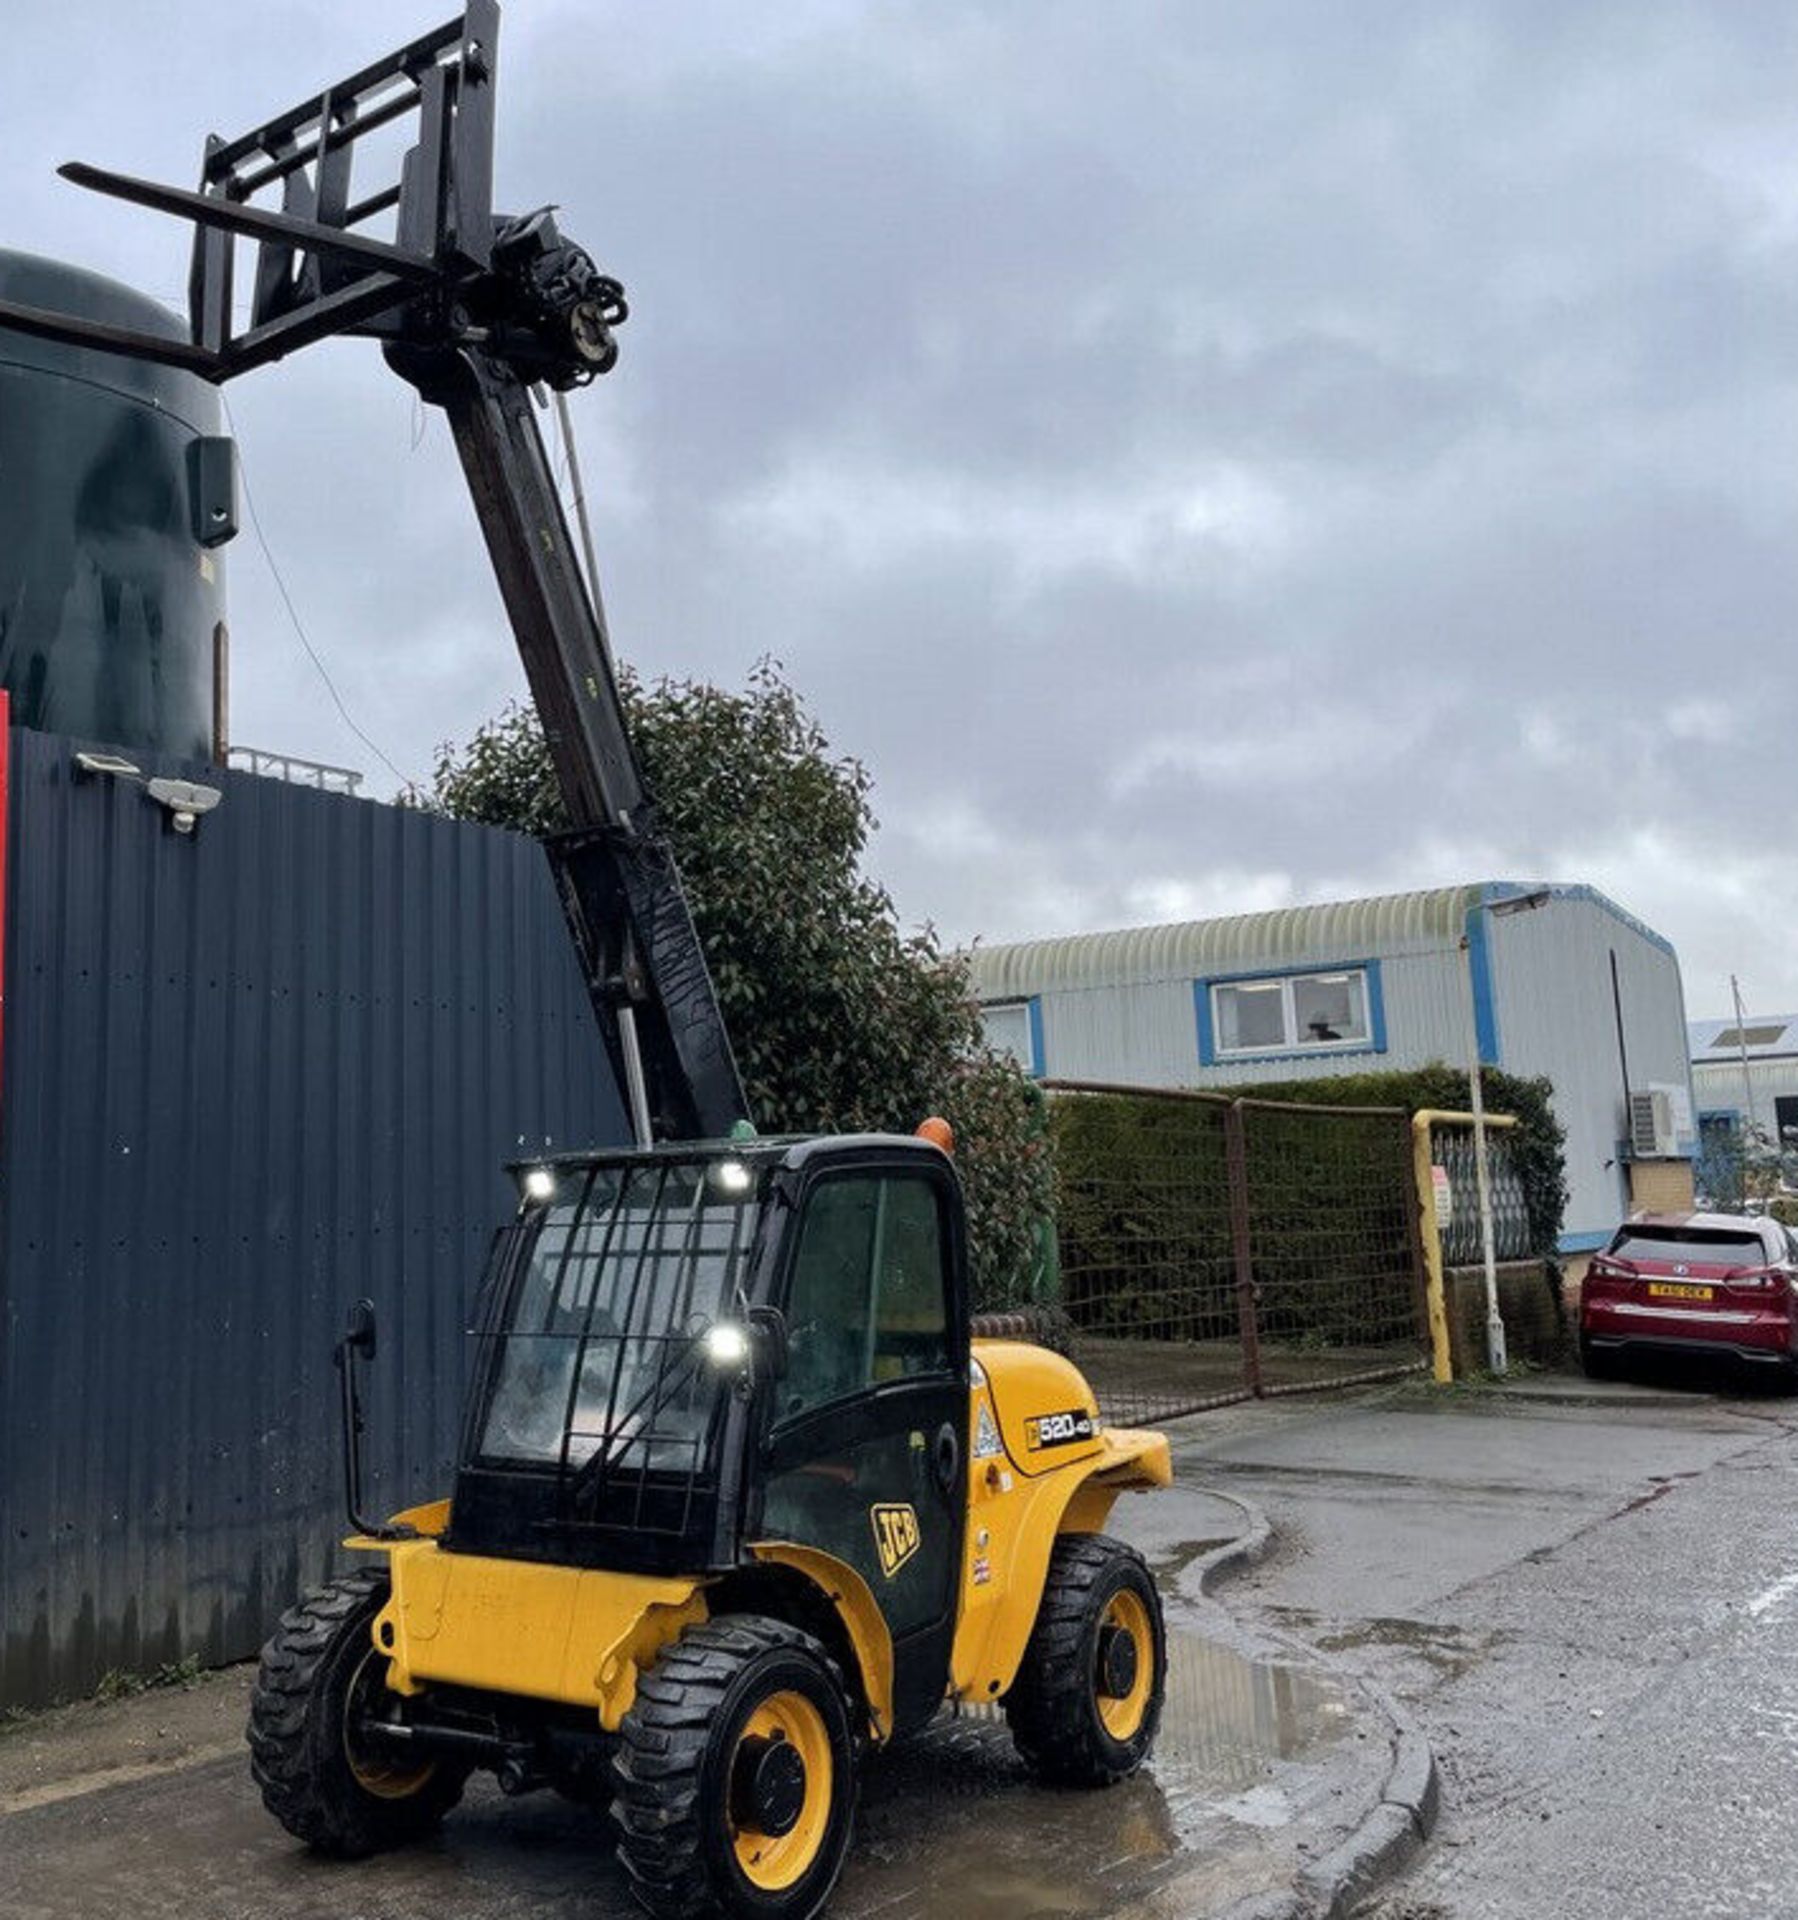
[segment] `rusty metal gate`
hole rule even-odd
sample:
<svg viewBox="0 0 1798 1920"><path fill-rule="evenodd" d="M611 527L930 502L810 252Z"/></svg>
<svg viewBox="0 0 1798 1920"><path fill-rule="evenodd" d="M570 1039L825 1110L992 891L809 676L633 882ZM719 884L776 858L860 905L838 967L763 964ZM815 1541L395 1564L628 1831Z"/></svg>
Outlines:
<svg viewBox="0 0 1798 1920"><path fill-rule="evenodd" d="M1256 1397L1388 1378L1428 1367L1429 1330L1409 1113L1402 1109L1301 1105L1181 1091L1050 1081L1060 1188L1058 1210L1062 1302L1072 1324L1074 1350L1108 1417L1120 1423L1152 1421Z"/></svg>

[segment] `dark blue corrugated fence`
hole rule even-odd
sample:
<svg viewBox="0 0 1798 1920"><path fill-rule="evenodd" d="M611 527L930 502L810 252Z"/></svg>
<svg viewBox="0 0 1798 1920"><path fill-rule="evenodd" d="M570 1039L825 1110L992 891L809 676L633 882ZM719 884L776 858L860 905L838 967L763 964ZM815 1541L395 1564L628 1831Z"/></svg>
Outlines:
<svg viewBox="0 0 1798 1920"><path fill-rule="evenodd" d="M625 1124L540 849L521 837L241 774L201 771L224 801L184 836L138 784L77 774L71 741L14 729L9 833L5 1022L0 1085L0 1705L84 1692L108 1669L141 1670L194 1653L217 1661L253 1652L272 1617L331 1561L341 1529L335 1380L328 1354L350 1300L371 1295L382 1314L370 1425L371 1507L394 1507L448 1488L464 1359L465 1311L492 1231L513 1205L502 1162L541 1146L622 1140Z"/></svg>

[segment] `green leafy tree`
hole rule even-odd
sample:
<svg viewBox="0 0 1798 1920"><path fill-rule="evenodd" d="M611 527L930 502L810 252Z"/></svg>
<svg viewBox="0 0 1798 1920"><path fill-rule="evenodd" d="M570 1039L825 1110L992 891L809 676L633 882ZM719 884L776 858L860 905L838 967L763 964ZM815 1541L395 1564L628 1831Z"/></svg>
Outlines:
<svg viewBox="0 0 1798 1920"><path fill-rule="evenodd" d="M631 735L680 869L756 1123L765 1132L909 1131L933 1111L951 1120L967 1201L977 1304L993 1308L1037 1298L1045 1282L1042 1225L1053 1208L1053 1169L1040 1092L1016 1064L987 1049L964 965L928 928L903 932L890 897L862 867L872 828L871 777L859 760L833 752L820 726L775 663L763 661L740 693L693 681L620 679ZM451 815L542 836L566 822L535 709L513 705L462 746L441 748L433 784L433 803Z"/></svg>

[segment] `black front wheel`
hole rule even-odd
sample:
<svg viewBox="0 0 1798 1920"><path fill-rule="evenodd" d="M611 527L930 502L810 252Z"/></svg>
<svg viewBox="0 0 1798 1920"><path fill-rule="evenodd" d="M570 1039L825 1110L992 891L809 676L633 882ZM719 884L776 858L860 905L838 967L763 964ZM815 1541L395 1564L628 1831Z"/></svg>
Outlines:
<svg viewBox="0 0 1798 1920"><path fill-rule="evenodd" d="M740 1613L688 1629L639 1680L635 1703L623 1722L614 1767L619 1853L640 1904L659 1920L726 1914L765 1920L809 1920L821 1910L835 1885L850 1843L855 1793L854 1750L843 1678L821 1644L803 1631L771 1618Z"/></svg>
<svg viewBox="0 0 1798 1920"><path fill-rule="evenodd" d="M388 1599L389 1581L385 1569L361 1571L309 1595L284 1615L262 1653L248 1727L253 1775L266 1807L288 1831L321 1853L352 1859L412 1841L432 1832L461 1795L469 1769L441 1759L414 1760L366 1731L397 1699L384 1683L388 1657L373 1645L372 1623Z"/></svg>
<svg viewBox="0 0 1798 1920"><path fill-rule="evenodd" d="M1123 1543L1103 1535L1063 1535L1054 1546L1033 1632L1017 1677L1004 1702L1016 1749L1041 1778L1064 1785L1107 1786L1135 1771L1147 1755L1159 1723L1165 1694L1166 1637L1158 1589L1141 1555Z"/></svg>

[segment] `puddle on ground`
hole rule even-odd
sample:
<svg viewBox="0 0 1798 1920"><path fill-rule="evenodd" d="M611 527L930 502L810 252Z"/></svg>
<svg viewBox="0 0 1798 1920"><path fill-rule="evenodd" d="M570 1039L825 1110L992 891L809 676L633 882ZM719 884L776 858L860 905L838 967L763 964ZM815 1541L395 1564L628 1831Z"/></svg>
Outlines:
<svg viewBox="0 0 1798 1920"><path fill-rule="evenodd" d="M1232 1542L1237 1535L1222 1535L1177 1543L1162 1550L1148 1555L1149 1563L1158 1581L1164 1588L1176 1584L1181 1574L1198 1558Z"/></svg>
<svg viewBox="0 0 1798 1920"><path fill-rule="evenodd" d="M1324 1651L1337 1652L1390 1648L1416 1656L1444 1677L1456 1678L1478 1663L1491 1646L1493 1635L1472 1636L1457 1626L1383 1616L1329 1633L1315 1635L1315 1644Z"/></svg>
<svg viewBox="0 0 1798 1920"><path fill-rule="evenodd" d="M1350 1729L1350 1713L1342 1691L1323 1676L1273 1661L1255 1661L1201 1635L1170 1634L1167 1704L1151 1761L1142 1773L1112 1789L1090 1792L1041 1787L1015 1756L1001 1711L985 1707L941 1720L919 1738L875 1757L865 1781L857 1844L837 1907L844 1916L954 1916L959 1920L1089 1920L1141 1892L1221 1815L1246 1828L1283 1826L1292 1811L1278 1776L1278 1763L1318 1758Z"/></svg>

